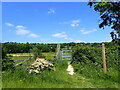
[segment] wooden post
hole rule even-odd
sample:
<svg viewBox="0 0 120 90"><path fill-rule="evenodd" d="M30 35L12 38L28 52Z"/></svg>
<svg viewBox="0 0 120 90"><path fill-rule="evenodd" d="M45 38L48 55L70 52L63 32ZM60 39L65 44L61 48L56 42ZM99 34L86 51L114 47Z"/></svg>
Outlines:
<svg viewBox="0 0 120 90"><path fill-rule="evenodd" d="M106 61L105 50L105 46L102 42L102 51L103 63L104 72L106 73Z"/></svg>
<svg viewBox="0 0 120 90"><path fill-rule="evenodd" d="M57 48L56 57L57 60L60 59L60 44L57 44Z"/></svg>

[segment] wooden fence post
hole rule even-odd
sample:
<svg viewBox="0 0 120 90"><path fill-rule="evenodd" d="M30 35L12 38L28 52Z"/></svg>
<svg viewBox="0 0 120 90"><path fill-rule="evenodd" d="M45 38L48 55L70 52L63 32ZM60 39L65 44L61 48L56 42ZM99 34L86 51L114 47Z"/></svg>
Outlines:
<svg viewBox="0 0 120 90"><path fill-rule="evenodd" d="M104 72L106 73L106 61L105 50L105 46L103 42L102 45L102 51L103 63Z"/></svg>
<svg viewBox="0 0 120 90"><path fill-rule="evenodd" d="M60 59L60 44L57 44L57 48L56 57L57 60Z"/></svg>

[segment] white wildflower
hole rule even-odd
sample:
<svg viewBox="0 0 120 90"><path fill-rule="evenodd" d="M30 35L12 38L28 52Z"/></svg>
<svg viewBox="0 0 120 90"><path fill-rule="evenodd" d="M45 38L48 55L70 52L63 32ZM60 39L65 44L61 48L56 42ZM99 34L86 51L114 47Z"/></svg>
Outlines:
<svg viewBox="0 0 120 90"><path fill-rule="evenodd" d="M71 75L75 74L74 71L74 70L71 64L69 63L68 62L68 66L67 70L69 75Z"/></svg>

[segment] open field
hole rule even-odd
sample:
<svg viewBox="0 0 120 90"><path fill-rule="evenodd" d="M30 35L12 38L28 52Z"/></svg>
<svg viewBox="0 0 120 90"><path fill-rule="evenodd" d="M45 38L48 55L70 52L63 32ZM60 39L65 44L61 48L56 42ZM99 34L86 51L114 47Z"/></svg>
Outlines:
<svg viewBox="0 0 120 90"><path fill-rule="evenodd" d="M9 53L11 54L6 54L9 55L34 55L31 53Z"/></svg>
<svg viewBox="0 0 120 90"><path fill-rule="evenodd" d="M30 56L21 56L17 57L11 57L12 60L22 60L30 58ZM9 53L11 54L6 54L9 55L33 55L33 53ZM42 52L42 55L56 55L56 53L54 52ZM46 60L47 59L55 58L53 56L45 56Z"/></svg>
<svg viewBox="0 0 120 90"><path fill-rule="evenodd" d="M22 60L30 59L32 57L30 56L18 56L20 57L16 56L18 57L15 56L13 57L9 57L9 59L13 60L17 60L19 61L15 61L15 63L19 63L22 62L18 60ZM47 59L52 59L56 57L53 56L48 56L51 55L55 55L56 53L55 52L51 52L47 53L48 52L43 52L42 55L49 55L47 56L43 56ZM34 55L31 53L9 53L11 54L6 54L9 55Z"/></svg>
<svg viewBox="0 0 120 90"><path fill-rule="evenodd" d="M11 54L6 54L9 55L33 55L33 53L9 53ZM52 55L50 54L54 55L57 53L54 52L42 52L43 55Z"/></svg>

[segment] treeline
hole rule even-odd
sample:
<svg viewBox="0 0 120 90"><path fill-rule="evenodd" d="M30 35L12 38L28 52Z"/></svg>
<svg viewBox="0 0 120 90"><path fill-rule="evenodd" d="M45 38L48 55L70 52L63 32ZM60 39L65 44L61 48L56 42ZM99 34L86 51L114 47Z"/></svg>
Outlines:
<svg viewBox="0 0 120 90"><path fill-rule="evenodd" d="M29 42L25 43L21 43L11 42L5 42L7 43L2 43L2 47L4 50L5 51L8 53L30 53L30 49L33 49L33 47L37 47L39 49L43 52L51 52L49 51L54 52L55 51L56 45L54 44L49 44L51 45L46 44L32 43L27 43Z"/></svg>
<svg viewBox="0 0 120 90"><path fill-rule="evenodd" d="M2 49L7 53L30 53L30 50L34 48L34 47L38 48L41 52L56 52L57 44L54 43L50 44L36 43L28 43L30 42L24 43L10 42L4 42L6 43L2 43ZM101 45L101 43L87 43L81 42L83 43L77 43L71 42L69 43L61 43L60 46L61 44L60 48L61 46L61 50L62 48L71 49L75 46L78 45L82 46L86 46L91 47L91 46L96 47L100 47ZM118 45L117 42L118 41L115 41L111 42L105 42L105 46L108 47L112 47Z"/></svg>
<svg viewBox="0 0 120 90"><path fill-rule="evenodd" d="M33 49L34 47L38 48L41 52L55 52L57 47L57 44L50 44L36 43L28 43L30 42L24 43L10 42L4 42L6 43L2 43L2 47L5 52L10 53L30 53L30 49ZM63 43L61 44L61 48L68 48L69 50L69 47L72 47L76 45L77 44L72 42L70 43Z"/></svg>

